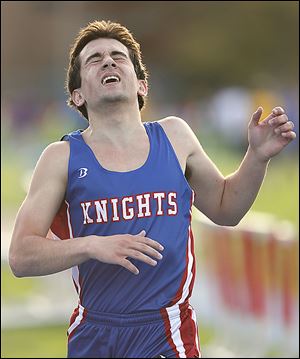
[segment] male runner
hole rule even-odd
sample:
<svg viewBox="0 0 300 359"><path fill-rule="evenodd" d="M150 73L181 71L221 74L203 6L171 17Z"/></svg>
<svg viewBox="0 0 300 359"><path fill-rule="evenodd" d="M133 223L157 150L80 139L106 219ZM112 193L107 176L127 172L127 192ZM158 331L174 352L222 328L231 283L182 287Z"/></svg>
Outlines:
<svg viewBox="0 0 300 359"><path fill-rule="evenodd" d="M73 267L73 278L79 297L79 303L71 318L69 330L68 357L201 357L195 313L189 302L195 278L195 263L193 237L191 229L191 208L193 204L214 222L220 225L234 226L239 223L254 201L264 178L270 158L280 152L295 136L293 125L281 107L277 107L261 122L262 108L258 108L253 115L248 128L249 147L240 167L231 175L224 178L205 153L194 134L184 120L172 116L156 122L142 123L140 114L147 92L147 73L141 59L140 47L126 28L116 23L95 21L81 30L70 53L70 62L67 77L67 85L70 96L69 104L77 108L88 121L88 128L83 131L77 130L64 137L64 141L50 144L42 154L35 169L29 192L18 213L12 238L9 259L14 274L19 277L46 275ZM45 238L50 227L54 237L59 240Z"/></svg>

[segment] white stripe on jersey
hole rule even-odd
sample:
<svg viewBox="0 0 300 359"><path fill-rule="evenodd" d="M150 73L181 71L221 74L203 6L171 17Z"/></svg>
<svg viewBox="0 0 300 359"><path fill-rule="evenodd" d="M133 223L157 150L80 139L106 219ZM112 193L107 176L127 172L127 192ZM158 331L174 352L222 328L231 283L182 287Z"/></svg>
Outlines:
<svg viewBox="0 0 300 359"><path fill-rule="evenodd" d="M79 282L79 270L78 266L74 266L73 268L72 266L72 277L77 287L78 292L78 296L80 297L80 293L81 289Z"/></svg>
<svg viewBox="0 0 300 359"><path fill-rule="evenodd" d="M192 239L191 234L191 226L189 226L188 231L189 235L188 244L188 261L187 278L184 284L182 295L181 299L177 302L177 304L181 304L185 301L189 294L189 287L191 282L193 278L193 274L192 269L194 259L191 250L191 243Z"/></svg>
<svg viewBox="0 0 300 359"><path fill-rule="evenodd" d="M192 246L191 223L188 228L188 245L187 249L188 253L187 273L187 277L185 282L183 286L182 295L176 304L170 307L166 308L168 314L170 325L171 338L179 354L179 357L186 357L185 350L180 329L182 323L181 322L179 304L184 303L187 298L189 294L189 289L191 282L193 278L193 274L192 270L194 259L192 251ZM173 311L177 311L177 318L172 318ZM192 192L192 198L191 207L194 200L194 192ZM192 216L192 210L190 207L190 213ZM198 339L197 342L198 345ZM196 346L199 347L199 345Z"/></svg>
<svg viewBox="0 0 300 359"><path fill-rule="evenodd" d="M80 297L81 287L80 288L79 277L79 268L78 266L74 266L73 268L72 266L72 277L77 286L78 292L79 297ZM68 225L70 237L71 239L74 238L70 219L69 207L69 203L65 200L65 202L67 205L67 213Z"/></svg>
<svg viewBox="0 0 300 359"><path fill-rule="evenodd" d="M70 219L69 207L70 207L68 202L65 199L65 203L67 204L67 212L68 226L69 230L70 238L74 238Z"/></svg>
<svg viewBox="0 0 300 359"><path fill-rule="evenodd" d="M80 304L79 307L79 311L78 315L75 319L73 323L69 328L68 331L68 335L70 335L81 322L83 318L84 309Z"/></svg>
<svg viewBox="0 0 300 359"><path fill-rule="evenodd" d="M57 240L61 240L61 238L57 236L54 232L51 231L51 229L49 229L47 236L49 238L48 236L50 236L53 238L51 239Z"/></svg>
<svg viewBox="0 0 300 359"><path fill-rule="evenodd" d="M181 324L180 311L179 307L176 303L175 305L169 308L166 308L167 312L168 312L170 325L171 338L179 354L179 358L180 357L186 358L186 355L183 342L181 336L180 330ZM176 313L176 315L174 318L174 313Z"/></svg>

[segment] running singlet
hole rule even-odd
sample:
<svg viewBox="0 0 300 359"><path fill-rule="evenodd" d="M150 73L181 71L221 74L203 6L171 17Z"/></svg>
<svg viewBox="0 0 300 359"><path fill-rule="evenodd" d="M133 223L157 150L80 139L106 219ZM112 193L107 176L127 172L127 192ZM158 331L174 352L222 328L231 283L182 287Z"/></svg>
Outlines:
<svg viewBox="0 0 300 359"><path fill-rule="evenodd" d="M68 173L68 181L65 202L51 226L51 230L55 236L61 239L80 237L90 235L109 236L119 234L130 234L135 235L145 230L146 236L163 244L162 259L157 261L157 265L153 267L140 261L128 258L139 268L139 274L135 275L119 265L108 264L92 259L72 268L73 281L79 296L79 307L83 311L89 311L107 313L126 314L160 310L167 311L186 304L192 292L195 275L195 263L193 237L191 229L191 208L193 201L193 192L186 180L172 146L161 125L157 122L144 123L150 143L150 150L146 161L140 168L127 172L118 172L107 170L101 166L90 147L85 143L80 130L75 131L63 138L70 142L70 155Z"/></svg>

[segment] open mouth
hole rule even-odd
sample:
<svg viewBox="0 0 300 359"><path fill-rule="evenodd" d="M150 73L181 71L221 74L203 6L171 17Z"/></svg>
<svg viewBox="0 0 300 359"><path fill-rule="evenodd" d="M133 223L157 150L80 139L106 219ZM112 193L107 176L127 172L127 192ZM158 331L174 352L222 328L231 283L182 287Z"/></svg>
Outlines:
<svg viewBox="0 0 300 359"><path fill-rule="evenodd" d="M102 85L106 85L107 84L120 82L120 78L117 76L111 75L113 76L107 76L102 79Z"/></svg>

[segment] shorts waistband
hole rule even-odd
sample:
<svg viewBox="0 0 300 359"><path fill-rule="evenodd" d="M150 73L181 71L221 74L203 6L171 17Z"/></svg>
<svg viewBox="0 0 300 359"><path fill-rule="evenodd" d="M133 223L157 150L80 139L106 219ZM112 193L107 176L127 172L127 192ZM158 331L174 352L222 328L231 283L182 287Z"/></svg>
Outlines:
<svg viewBox="0 0 300 359"><path fill-rule="evenodd" d="M190 303L186 302L182 304L176 304L170 307L163 308L159 310L153 311L149 311L133 313L125 314L114 313L100 312L93 311L85 308L79 304L79 307L84 313L85 320L99 324L102 324L114 326L131 326L150 323L160 321L167 319L172 319L178 317L188 310L189 304Z"/></svg>

